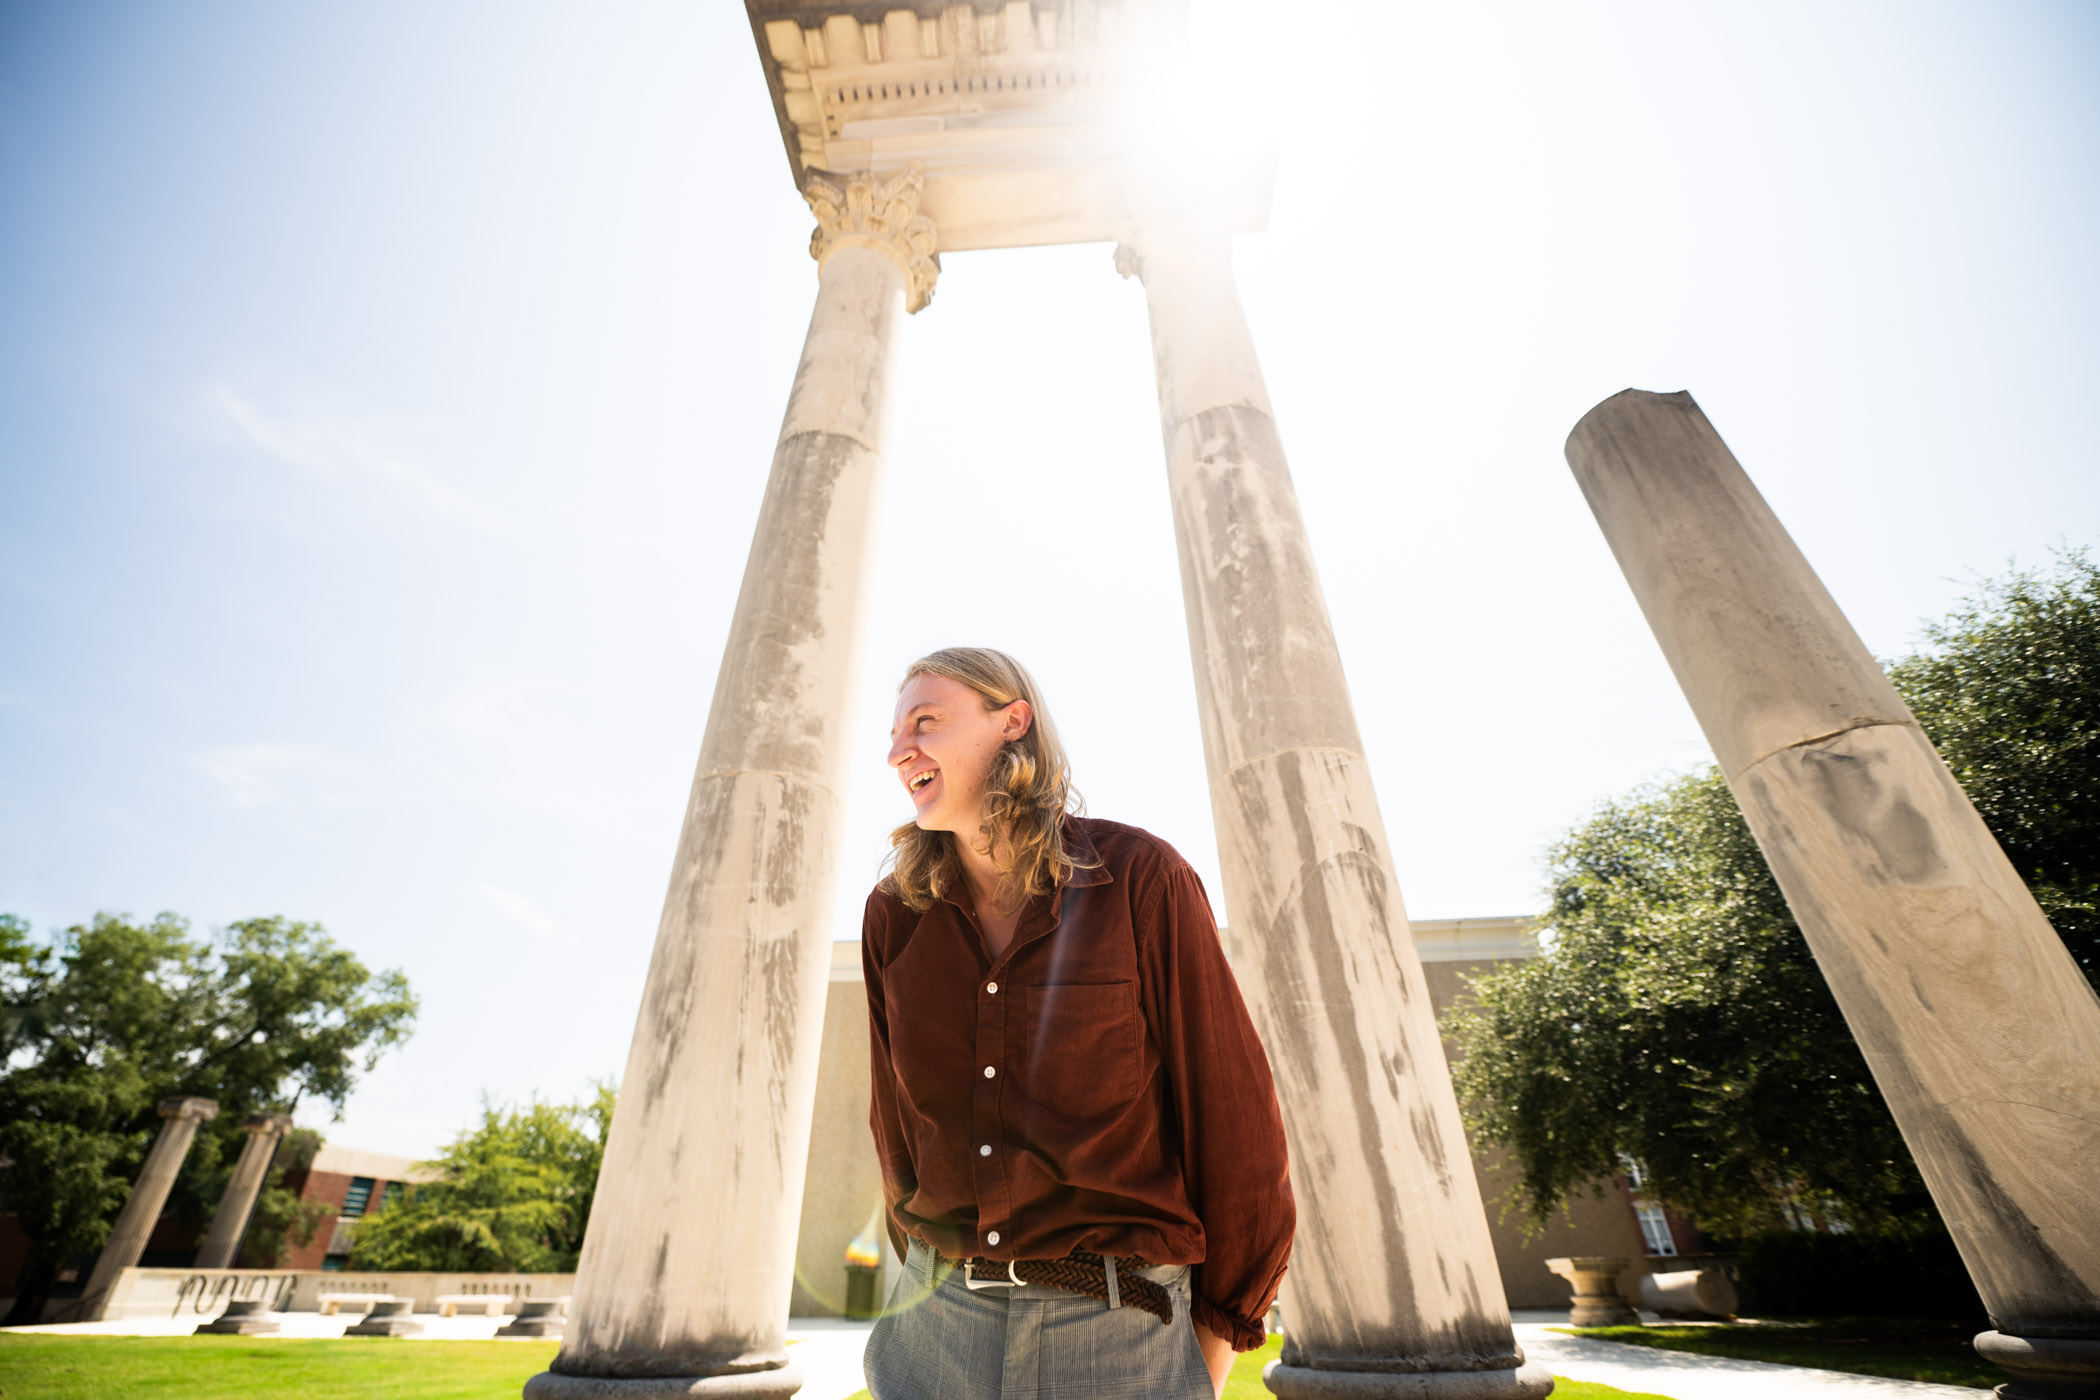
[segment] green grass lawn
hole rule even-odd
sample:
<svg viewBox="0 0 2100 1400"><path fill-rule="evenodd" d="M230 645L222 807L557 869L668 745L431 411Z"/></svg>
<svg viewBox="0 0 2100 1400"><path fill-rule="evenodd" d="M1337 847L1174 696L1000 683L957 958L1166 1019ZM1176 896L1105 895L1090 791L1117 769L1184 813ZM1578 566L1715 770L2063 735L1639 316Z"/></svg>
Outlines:
<svg viewBox="0 0 2100 1400"><path fill-rule="evenodd" d="M546 1369L559 1345L552 1341L417 1341L381 1338L270 1340L213 1336L174 1338L84 1337L0 1334L0 1400L109 1400L117 1395L145 1400L252 1400L258 1396L282 1396L310 1400L491 1400L516 1396L528 1377Z"/></svg>
<svg viewBox="0 0 2100 1400"><path fill-rule="evenodd" d="M297 1396L301 1400L494 1400L515 1396L530 1376L546 1368L558 1347L555 1342L427 1342L378 1338L271 1340L212 1336L180 1338L78 1337L0 1334L0 1400L237 1400L263 1395ZM1226 1400L1269 1400L1259 1372L1280 1351L1280 1336L1261 1349L1241 1355L1225 1390ZM1657 1396L1561 1379L1554 1392L1558 1400L1664 1400Z"/></svg>
<svg viewBox="0 0 2100 1400"><path fill-rule="evenodd" d="M1630 1326L1558 1330L1585 1337L1663 1349L1933 1383L1989 1389L2008 1380L2007 1374L1983 1361L1972 1349L1971 1340L1981 1325L1902 1319L1844 1318L1699 1326Z"/></svg>

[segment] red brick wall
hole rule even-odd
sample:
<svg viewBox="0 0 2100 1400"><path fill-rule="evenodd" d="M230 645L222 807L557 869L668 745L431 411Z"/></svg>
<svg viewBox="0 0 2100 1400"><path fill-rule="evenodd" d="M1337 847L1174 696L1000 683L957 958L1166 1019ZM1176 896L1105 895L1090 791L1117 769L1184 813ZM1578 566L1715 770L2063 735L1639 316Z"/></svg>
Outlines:
<svg viewBox="0 0 2100 1400"><path fill-rule="evenodd" d="M353 1177L346 1174L310 1170L305 1173L288 1173L284 1186L302 1201L324 1201L332 1208L332 1214L323 1220L308 1245L293 1244L278 1267L297 1270L320 1270L334 1228L335 1218L346 1198Z"/></svg>

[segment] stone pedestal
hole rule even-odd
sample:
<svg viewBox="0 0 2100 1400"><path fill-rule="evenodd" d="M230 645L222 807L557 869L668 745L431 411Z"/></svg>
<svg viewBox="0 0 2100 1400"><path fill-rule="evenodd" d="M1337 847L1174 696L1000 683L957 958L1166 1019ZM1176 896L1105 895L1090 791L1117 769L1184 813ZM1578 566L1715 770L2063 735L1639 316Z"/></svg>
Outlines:
<svg viewBox="0 0 2100 1400"><path fill-rule="evenodd" d="M500 1337L527 1337L562 1338L568 1320L563 1314L563 1302L559 1300L526 1300L520 1302L517 1312L511 1322L498 1329L496 1335Z"/></svg>
<svg viewBox="0 0 2100 1400"><path fill-rule="evenodd" d="M101 1251L82 1297L72 1313L72 1320L99 1321L110 1291L123 1270L137 1265L200 1125L217 1117L217 1102L197 1097L167 1098L157 1108L165 1123L148 1153L138 1178Z"/></svg>
<svg viewBox="0 0 2100 1400"><path fill-rule="evenodd" d="M1993 1392L2001 1400L2096 1400L2100 1395L2100 1340L2084 1337L2012 1336L1992 1330L1978 1335L1973 1344L1981 1356L2008 1371L2015 1378Z"/></svg>
<svg viewBox="0 0 2100 1400"><path fill-rule="evenodd" d="M1522 1365L1424 978L1413 947L1306 532L1221 235L1158 220L1117 251L1118 269L1141 276L1147 293L1171 498L1218 846L1250 1007L1272 1062L1292 1155L1299 1230L1285 1287L1288 1328L1282 1359L1264 1374L1277 1396L1540 1396L1553 1385L1544 1369Z"/></svg>
<svg viewBox="0 0 2100 1400"><path fill-rule="evenodd" d="M1571 1283L1572 1293L1571 1326L1584 1327L1640 1325L1641 1319L1619 1290L1618 1278L1631 1264L1631 1259L1620 1257L1564 1257L1545 1260L1547 1269Z"/></svg>
<svg viewBox="0 0 2100 1400"><path fill-rule="evenodd" d="M909 169L885 180L814 178L805 193L820 222L811 250L820 262L818 298L776 452L712 706L582 1255L566 1343L550 1369L525 1386L533 1400L598 1396L789 1396L801 1385L784 1339L834 922L833 893L876 486L881 472L891 346L903 312L925 304L935 276L933 227L916 213L919 175Z"/></svg>
<svg viewBox="0 0 2100 1400"><path fill-rule="evenodd" d="M2085 1368L2082 1394L2100 1393L2100 1080L2100 1001L1892 686L1690 395L1626 391L1591 410L1568 439L1567 457L1898 1123L1999 1332L2032 1348L2034 1367ZM1993 1358L2021 1351L2011 1340L1984 1348ZM2007 1394L2047 1394L2023 1378Z"/></svg>
<svg viewBox="0 0 2100 1400"><path fill-rule="evenodd" d="M281 1319L272 1311L268 1300L238 1300L229 1303L225 1311L216 1319L194 1329L193 1335L258 1335L281 1332Z"/></svg>
<svg viewBox="0 0 2100 1400"><path fill-rule="evenodd" d="M415 1320L413 1314L414 1302L407 1299L390 1299L375 1304L362 1320L346 1329L343 1336L399 1337L420 1334L423 1330L423 1324Z"/></svg>
<svg viewBox="0 0 2100 1400"><path fill-rule="evenodd" d="M231 1268L279 1142L293 1125L289 1114L275 1113L252 1116L242 1124L247 1140L199 1250L194 1266L201 1269Z"/></svg>

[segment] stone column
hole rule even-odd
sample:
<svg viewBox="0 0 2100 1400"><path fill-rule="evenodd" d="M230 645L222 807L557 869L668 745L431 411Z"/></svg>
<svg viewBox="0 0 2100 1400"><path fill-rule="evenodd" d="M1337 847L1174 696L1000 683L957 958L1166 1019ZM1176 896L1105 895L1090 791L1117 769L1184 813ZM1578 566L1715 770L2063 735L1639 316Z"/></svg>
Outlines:
<svg viewBox="0 0 2100 1400"><path fill-rule="evenodd" d="M1275 1071L1290 1146L1299 1225L1285 1292L1286 1346L1266 1379L1277 1396L1519 1397L1549 1394L1551 1375L1521 1362L1423 973L1414 948L1303 521L1221 237L1155 227L1118 251L1118 269L1139 274L1146 288L1189 635L1225 891L1248 979L1245 990Z"/></svg>
<svg viewBox="0 0 2100 1400"><path fill-rule="evenodd" d="M815 177L804 193L820 221L811 247L820 264L818 297L783 424L715 692L586 1236L565 1344L551 1369L527 1382L527 1397L789 1396L801 1385L783 1342L834 926L833 891L843 816L844 772L888 399L890 349L901 314L925 305L937 274L932 223L916 213L921 178L915 166L884 179Z"/></svg>
<svg viewBox="0 0 2100 1400"><path fill-rule="evenodd" d="M275 1113L250 1116L242 1126L247 1140L197 1255L195 1268L212 1269L231 1268L278 1144L293 1125L289 1114Z"/></svg>
<svg viewBox="0 0 2100 1400"><path fill-rule="evenodd" d="M166 1121L148 1152L138 1178L101 1251L87 1285L73 1313L73 1320L99 1320L111 1289L123 1270L137 1265L200 1126L216 1117L219 1105L213 1100L195 1097L173 1097L158 1104L158 1113Z"/></svg>
<svg viewBox="0 0 2100 1400"><path fill-rule="evenodd" d="M1999 1331L1978 1338L1978 1350L2022 1376L2002 1396L2100 1395L2100 1000L1886 677L1690 395L1627 391L1592 409L1568 438L1567 458L1864 1053Z"/></svg>

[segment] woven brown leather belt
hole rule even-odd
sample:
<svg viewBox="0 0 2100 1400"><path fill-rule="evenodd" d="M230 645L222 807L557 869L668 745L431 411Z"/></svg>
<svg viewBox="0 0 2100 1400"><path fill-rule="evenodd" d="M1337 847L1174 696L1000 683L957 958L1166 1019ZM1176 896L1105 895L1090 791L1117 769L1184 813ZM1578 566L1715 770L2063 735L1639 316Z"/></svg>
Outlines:
<svg viewBox="0 0 2100 1400"><path fill-rule="evenodd" d="M1166 1286L1141 1276L1139 1271L1150 1267L1142 1258L1134 1256L1106 1261L1097 1254L1076 1250L1064 1260L999 1261L981 1257L946 1261L960 1270L971 1288L982 1289L1021 1284L1053 1287L1110 1303L1135 1307L1171 1326L1174 1300ZM1113 1277L1108 1265L1115 1264Z"/></svg>

